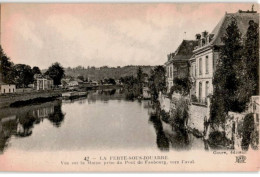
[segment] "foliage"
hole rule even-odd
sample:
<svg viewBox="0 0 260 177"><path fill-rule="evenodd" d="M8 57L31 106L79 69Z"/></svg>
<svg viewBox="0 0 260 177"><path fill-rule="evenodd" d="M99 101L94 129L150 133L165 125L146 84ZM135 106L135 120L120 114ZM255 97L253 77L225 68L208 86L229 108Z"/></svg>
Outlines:
<svg viewBox="0 0 260 177"><path fill-rule="evenodd" d="M254 21L250 21L248 29L246 34L246 38L244 46L243 57L241 64L241 68L239 70L238 75L240 79L238 93L239 97L239 101L243 103L243 107L245 110L246 106L246 105L249 101L251 96L254 95L259 95L259 26L258 24L253 22Z"/></svg>
<svg viewBox="0 0 260 177"><path fill-rule="evenodd" d="M35 66L32 68L32 71L34 75L37 74L41 74L41 69L40 71L39 67Z"/></svg>
<svg viewBox="0 0 260 177"><path fill-rule="evenodd" d="M127 76L125 77L120 79L124 86L124 87L126 98L127 99L133 100L133 99L138 97L141 94L137 92L140 90L137 87L138 83L136 78L133 76Z"/></svg>
<svg viewBox="0 0 260 177"><path fill-rule="evenodd" d="M137 77L131 76L122 77L120 78L120 82L123 83L125 91L126 97L128 99L132 99L137 98L141 96L142 96L143 88L144 78L145 74L143 72L141 67L140 66L137 70Z"/></svg>
<svg viewBox="0 0 260 177"><path fill-rule="evenodd" d="M171 87L170 94L172 95L174 92L179 93L184 96L187 96L189 94L191 87L191 82L189 78L185 77L186 78L175 78L173 81L173 86Z"/></svg>
<svg viewBox="0 0 260 177"><path fill-rule="evenodd" d="M239 31L236 20L232 20L228 27L227 26L226 32L222 38L224 45L220 50L220 58L217 64L216 72L215 72L213 80L214 89L214 93L211 102L211 122L219 124L224 122L228 111L233 111L238 112L242 111L241 105L237 97L236 92L238 89L238 85L237 70L241 62L242 57L242 53L241 34Z"/></svg>
<svg viewBox="0 0 260 177"><path fill-rule="evenodd" d="M234 19L227 28L226 33L222 39L224 45L220 51L220 58L217 65L217 69L215 73L213 81L214 89L214 93L212 98L211 113L211 119L212 123L223 123L228 111L238 112L242 112L246 110L249 101L251 96L259 94L259 30L258 24L251 21L249 22L249 26L246 34L246 38L243 45L240 32Z"/></svg>
<svg viewBox="0 0 260 177"><path fill-rule="evenodd" d="M12 84L14 80L14 76L13 74L14 70L13 69L13 65L14 65L10 60L5 54L1 46L0 47L0 80L2 79L3 82L8 84Z"/></svg>
<svg viewBox="0 0 260 177"><path fill-rule="evenodd" d="M144 77L143 78L144 74L141 67L138 67L137 74L137 81L139 86L137 87L139 87L139 91L137 91L141 94L143 94L143 91Z"/></svg>
<svg viewBox="0 0 260 177"><path fill-rule="evenodd" d="M151 75L148 81L148 86L150 90L151 96L151 101L155 102L158 101L158 97L160 92L163 92L163 94L166 90L166 72L164 67L162 66L157 66L152 70L151 71Z"/></svg>
<svg viewBox="0 0 260 177"><path fill-rule="evenodd" d="M116 83L114 79L112 78L108 78L110 79L104 79L104 83L107 84L117 85L116 84Z"/></svg>
<svg viewBox="0 0 260 177"><path fill-rule="evenodd" d="M250 113L246 115L244 119L243 125L242 136L242 141L241 146L243 150L248 150L250 142L251 142L252 136L251 136L254 130L254 117L252 113Z"/></svg>
<svg viewBox="0 0 260 177"><path fill-rule="evenodd" d="M211 147L209 148L216 149L222 149L229 146L229 145L233 143L228 139L226 138L225 133L225 132L214 131L209 134L208 142L207 140L209 146Z"/></svg>
<svg viewBox="0 0 260 177"><path fill-rule="evenodd" d="M34 79L34 76L33 71L29 65L22 64L18 64L14 66L15 80L15 84L16 82L17 87L26 87L30 84L33 83Z"/></svg>
<svg viewBox="0 0 260 177"><path fill-rule="evenodd" d="M132 76L136 77L137 76L137 72L139 67L141 68L143 73L148 74L150 74L150 72L153 67L154 66L138 66L130 65L132 66L116 67L102 67L98 68L92 67L86 67L66 68L65 71L66 76L71 76L74 78L75 78L80 75L85 76L83 77L88 78L91 80L100 81L100 80L104 80L104 78L112 78L116 80L120 79L121 77Z"/></svg>
<svg viewBox="0 0 260 177"><path fill-rule="evenodd" d="M81 80L84 81L85 80L84 77L85 76L80 75L76 78Z"/></svg>
<svg viewBox="0 0 260 177"><path fill-rule="evenodd" d="M189 107L188 100L182 97L178 100L173 100L175 105L174 109L171 110L172 114L172 115L169 120L170 124L176 126L181 129L184 129L188 120L189 116Z"/></svg>
<svg viewBox="0 0 260 177"><path fill-rule="evenodd" d="M55 85L60 85L61 83L61 79L65 76L64 72L64 68L57 62L53 64L52 64L48 69L45 74L46 75L48 75L52 80L53 78L54 84Z"/></svg>

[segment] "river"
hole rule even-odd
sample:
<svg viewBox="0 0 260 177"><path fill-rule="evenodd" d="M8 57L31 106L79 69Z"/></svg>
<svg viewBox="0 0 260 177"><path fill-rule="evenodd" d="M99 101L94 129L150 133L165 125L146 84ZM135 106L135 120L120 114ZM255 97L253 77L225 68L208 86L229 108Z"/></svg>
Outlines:
<svg viewBox="0 0 260 177"><path fill-rule="evenodd" d="M4 154L9 151L14 150L18 150L25 153L29 150L35 152L39 151L44 152L66 151L89 150L98 149L102 150L117 149L143 149L141 150L149 149L161 151L180 151L193 149L198 150L204 150L206 147L202 139L195 137L189 133L177 131L173 128L151 114L152 111L149 100L141 101L132 101L126 100L122 90L91 91L87 97L75 100L56 100L52 102L15 108L6 108L0 110L0 154Z"/></svg>

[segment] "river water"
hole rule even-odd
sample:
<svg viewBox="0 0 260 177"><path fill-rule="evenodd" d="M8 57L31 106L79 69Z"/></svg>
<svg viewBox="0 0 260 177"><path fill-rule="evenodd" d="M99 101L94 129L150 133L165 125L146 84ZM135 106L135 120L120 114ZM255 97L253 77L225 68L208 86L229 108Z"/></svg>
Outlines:
<svg viewBox="0 0 260 177"><path fill-rule="evenodd" d="M75 100L58 100L41 104L27 106L16 108L6 108L0 110L0 155L12 150L27 151L52 152L66 150L64 151L90 150L129 149L143 149L141 150L149 149L161 151L180 151L193 149L196 150L204 150L206 147L202 139L197 138L190 134L178 131L151 114L152 110L149 101L132 101L126 100L122 90L91 91L87 97Z"/></svg>

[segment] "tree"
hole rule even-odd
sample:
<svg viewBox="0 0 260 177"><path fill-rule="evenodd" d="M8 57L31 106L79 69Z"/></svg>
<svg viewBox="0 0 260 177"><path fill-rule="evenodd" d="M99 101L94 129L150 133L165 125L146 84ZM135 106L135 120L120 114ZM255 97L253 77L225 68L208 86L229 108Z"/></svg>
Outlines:
<svg viewBox="0 0 260 177"><path fill-rule="evenodd" d="M151 99L153 102L157 102L158 101L158 97L160 92L165 92L166 90L166 72L164 67L162 66L157 66L152 70L151 71L151 75L148 81L148 86L150 90L151 95Z"/></svg>
<svg viewBox="0 0 260 177"><path fill-rule="evenodd" d="M54 85L60 85L61 83L61 79L65 76L64 72L64 68L57 62L53 64L48 68L48 69L45 74L46 75L48 75L52 80L53 78Z"/></svg>
<svg viewBox="0 0 260 177"><path fill-rule="evenodd" d="M237 23L234 18L226 29L226 32L222 38L222 42L225 44L220 48L220 58L217 64L216 71L214 75L213 81L214 91L211 103L211 112L210 110L212 124L213 123L219 124L224 123L226 115L227 115L228 111L232 111L239 112L242 110L237 97L236 93L238 89L238 82L239 78L237 78L237 71L241 62L242 54L241 34L238 28Z"/></svg>
<svg viewBox="0 0 260 177"><path fill-rule="evenodd" d="M15 83L16 83L18 87L26 87L30 84L33 83L34 79L33 75L34 77L33 71L29 65L22 64L18 64L14 66L15 79Z"/></svg>
<svg viewBox="0 0 260 177"><path fill-rule="evenodd" d="M183 78L175 78L173 81L173 86L171 87L170 94L172 94L174 92L182 94L183 96L187 96L189 94L191 87L191 82L189 78L187 77Z"/></svg>
<svg viewBox="0 0 260 177"><path fill-rule="evenodd" d="M41 72L39 68L40 67L34 66L32 69L32 71L34 75L37 74L41 74Z"/></svg>
<svg viewBox="0 0 260 177"><path fill-rule="evenodd" d="M116 83L114 79L113 78L109 78L108 81L109 84L116 85Z"/></svg>
<svg viewBox="0 0 260 177"><path fill-rule="evenodd" d="M241 79L240 78L241 81L239 85L238 96L239 94L239 101L243 103L243 107L245 110L246 106L246 105L249 101L252 95L259 95L259 25L252 20L249 21L249 26L246 35L246 37L244 46L243 59L241 63L241 69L238 70L238 74Z"/></svg>
<svg viewBox="0 0 260 177"><path fill-rule="evenodd" d="M80 75L76 78L81 80L84 81L85 81L84 76Z"/></svg>
<svg viewBox="0 0 260 177"><path fill-rule="evenodd" d="M1 80L6 83L8 84L12 84L14 81L14 76L13 71L14 73L13 67L14 65L10 60L5 54L1 46L0 47L0 80Z"/></svg>
<svg viewBox="0 0 260 177"><path fill-rule="evenodd" d="M140 89L138 89L141 95L143 92L143 83L144 81L142 68L140 67L138 67L137 74L137 80L139 88Z"/></svg>

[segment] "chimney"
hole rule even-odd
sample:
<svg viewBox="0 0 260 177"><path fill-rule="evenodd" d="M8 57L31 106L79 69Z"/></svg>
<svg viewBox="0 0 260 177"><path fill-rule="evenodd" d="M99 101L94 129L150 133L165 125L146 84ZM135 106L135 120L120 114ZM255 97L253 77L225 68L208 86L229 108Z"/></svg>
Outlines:
<svg viewBox="0 0 260 177"><path fill-rule="evenodd" d="M201 38L201 34L196 34L196 40L200 40Z"/></svg>
<svg viewBox="0 0 260 177"><path fill-rule="evenodd" d="M211 42L214 36L214 34L209 34L209 44Z"/></svg>

